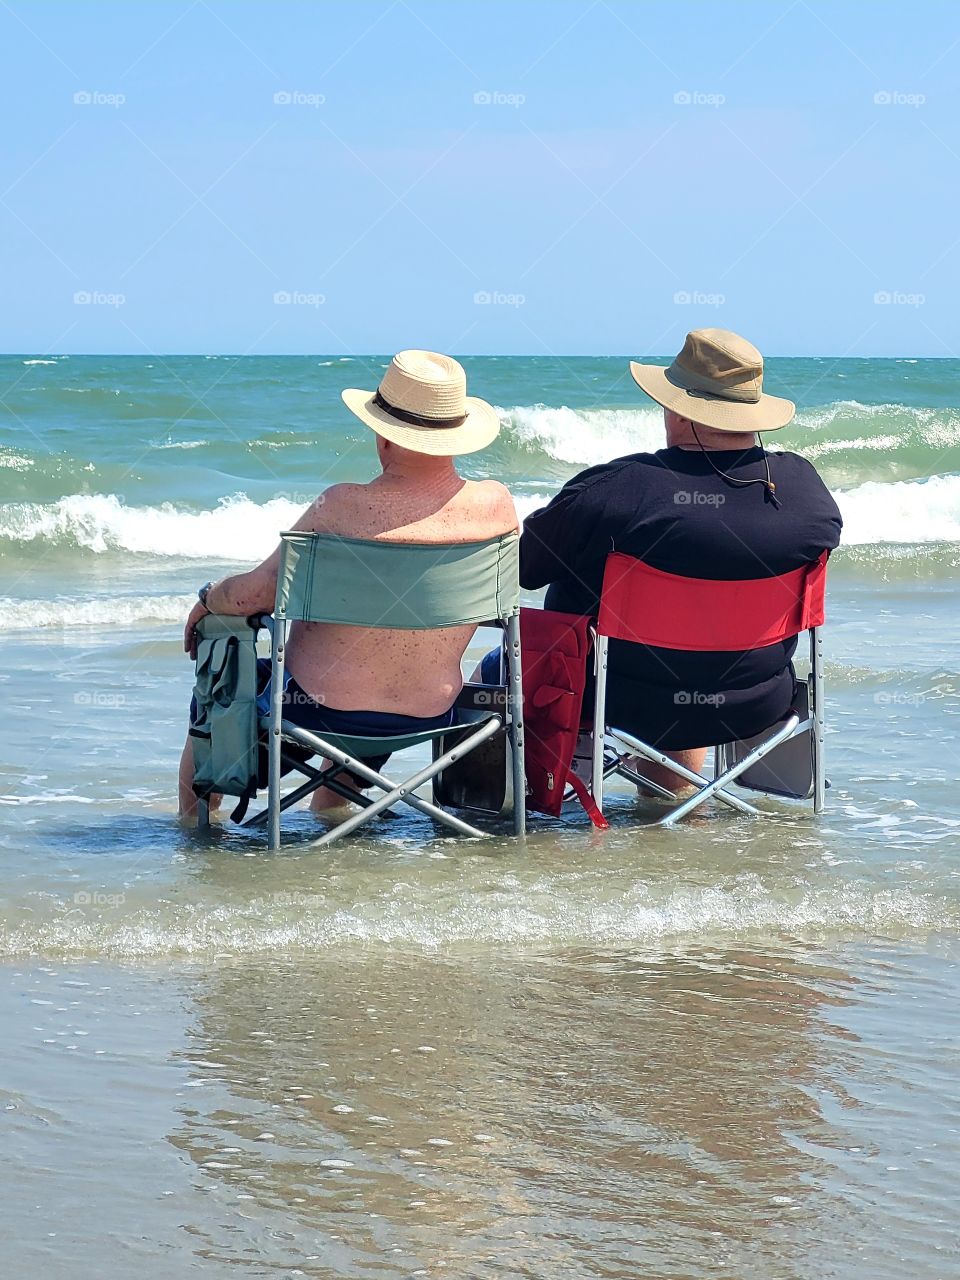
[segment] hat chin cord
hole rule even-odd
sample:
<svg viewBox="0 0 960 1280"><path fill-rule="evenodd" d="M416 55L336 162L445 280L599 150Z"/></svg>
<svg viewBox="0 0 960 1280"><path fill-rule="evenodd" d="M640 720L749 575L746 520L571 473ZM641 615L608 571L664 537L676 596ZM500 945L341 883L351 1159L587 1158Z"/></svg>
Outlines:
<svg viewBox="0 0 960 1280"><path fill-rule="evenodd" d="M763 459L766 478L739 479L730 475L717 466L712 459L709 452L704 446L697 432L696 425L691 420L690 425L699 448L709 464L714 473L732 485L743 487L755 484L764 486L766 500L771 501L777 510L781 505L776 495L776 486L771 477L769 461L758 431L757 436Z"/></svg>

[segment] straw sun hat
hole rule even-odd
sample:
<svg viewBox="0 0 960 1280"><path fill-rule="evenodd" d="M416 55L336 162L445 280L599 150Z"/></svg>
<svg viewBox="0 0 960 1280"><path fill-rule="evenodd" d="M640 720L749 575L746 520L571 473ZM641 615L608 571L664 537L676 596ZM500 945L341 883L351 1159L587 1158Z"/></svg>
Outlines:
<svg viewBox="0 0 960 1280"><path fill-rule="evenodd" d="M762 393L763 360L759 351L749 341L730 331L716 328L705 328L688 333L682 350L667 368L630 362L632 376L639 386L660 405L694 422L720 431L737 432L773 431L785 426L794 418L795 406L791 401Z"/></svg>
<svg viewBox="0 0 960 1280"><path fill-rule="evenodd" d="M406 350L395 355L376 392L357 389L343 390L342 398L347 407L366 425L385 439L414 452L438 456L450 456L477 451L490 444L499 433L500 423L495 409L484 401L466 395L466 375L461 365L449 356L421 350Z"/></svg>

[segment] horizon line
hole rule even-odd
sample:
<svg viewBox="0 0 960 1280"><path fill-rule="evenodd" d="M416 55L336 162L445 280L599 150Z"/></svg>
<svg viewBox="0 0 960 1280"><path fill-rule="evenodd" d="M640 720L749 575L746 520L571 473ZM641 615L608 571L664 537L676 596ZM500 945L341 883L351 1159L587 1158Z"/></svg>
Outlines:
<svg viewBox="0 0 960 1280"><path fill-rule="evenodd" d="M370 351L347 354L321 351L304 352L163 351L159 352L87 351L42 352L28 351L0 351L0 358L62 359L74 357L85 358L134 358L139 359L210 358L249 359L292 358L309 359L321 357L344 361L377 357L393 358L390 351ZM673 360L674 354L653 354L633 351L608 353L480 352L447 353L458 359L545 359L551 360L596 359L634 360L642 358ZM959 360L960 356L905 353L894 355L873 354L861 355L820 353L810 354L767 353L763 359L866 360Z"/></svg>

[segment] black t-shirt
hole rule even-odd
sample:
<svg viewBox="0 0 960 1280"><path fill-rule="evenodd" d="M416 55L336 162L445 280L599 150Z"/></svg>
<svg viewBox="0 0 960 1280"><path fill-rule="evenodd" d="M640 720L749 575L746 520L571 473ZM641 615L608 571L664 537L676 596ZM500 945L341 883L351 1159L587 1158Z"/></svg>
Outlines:
<svg viewBox="0 0 960 1280"><path fill-rule="evenodd" d="M640 559L658 569L683 576L729 580L776 576L801 567L838 545L842 523L838 507L812 464L794 453L767 454L778 507L762 484L736 485L714 471L714 467L738 480L765 479L762 449L702 452L674 447L618 459L579 473L546 506L526 519L520 546L521 584L529 590L549 585L545 607L581 615L597 612L606 556L614 550ZM792 660L796 639L748 652L690 653L618 642L610 642L608 707L614 723L664 747L702 746L749 736L768 727L787 711L793 692Z"/></svg>

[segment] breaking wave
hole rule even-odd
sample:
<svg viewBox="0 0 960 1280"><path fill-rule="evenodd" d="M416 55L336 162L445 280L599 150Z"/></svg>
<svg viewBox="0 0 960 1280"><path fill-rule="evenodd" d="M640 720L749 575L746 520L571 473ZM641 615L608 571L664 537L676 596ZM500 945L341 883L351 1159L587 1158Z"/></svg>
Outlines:
<svg viewBox="0 0 960 1280"><path fill-rule="evenodd" d="M654 946L784 937L814 941L825 937L920 936L957 927L956 904L903 887L838 884L795 891L776 890L749 873L730 886L714 885L663 890L641 883L597 899L598 883L586 877L577 893L579 877L562 883L551 877L526 885L522 891L478 896L474 887L435 898L424 894L415 884L400 885L349 907L331 902L323 893L279 893L226 903L133 904L123 894L77 893L67 906L48 894L38 896L28 922L0 926L0 955L144 957L314 953L352 945L435 950L466 945L498 943L520 948L549 945L622 944Z"/></svg>
<svg viewBox="0 0 960 1280"><path fill-rule="evenodd" d="M796 450L823 468L829 481L846 486L871 479L884 480L913 477L960 468L960 410L890 404L866 405L852 399L800 410L794 423L782 432L764 437L768 447ZM617 456L660 448L664 443L662 413L655 407L584 410L540 405L500 409L508 439L523 452L546 454L551 460L574 466L592 465Z"/></svg>
<svg viewBox="0 0 960 1280"><path fill-rule="evenodd" d="M169 502L156 506L127 506L117 495L72 495L48 504L16 503L0 506L0 543L19 545L33 543L81 550L96 554L123 552L138 555L247 563L262 560L275 547L279 530L289 528L302 513L305 503L278 498L258 504L242 494L223 499L211 510L186 510ZM883 484L872 481L835 493L845 520L844 545L953 543L960 541L960 476L952 475ZM543 503L547 495L532 495L517 503L522 516Z"/></svg>
<svg viewBox="0 0 960 1280"><path fill-rule="evenodd" d="M114 551L163 557L209 559L243 562L260 561L277 545L278 531L291 527L306 505L279 498L258 505L243 495L223 499L213 510L187 511L170 503L140 507L125 505L116 495L71 495L49 504L18 503L0 506L0 540L21 544L36 542L54 546L77 548L99 554Z"/></svg>
<svg viewBox="0 0 960 1280"><path fill-rule="evenodd" d="M68 630L73 628L110 626L114 628L183 621L195 600L194 594L123 598L115 596L82 598L64 597L52 599L17 599L0 596L0 621L6 631L44 630Z"/></svg>

